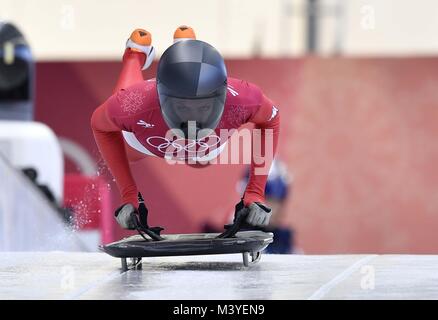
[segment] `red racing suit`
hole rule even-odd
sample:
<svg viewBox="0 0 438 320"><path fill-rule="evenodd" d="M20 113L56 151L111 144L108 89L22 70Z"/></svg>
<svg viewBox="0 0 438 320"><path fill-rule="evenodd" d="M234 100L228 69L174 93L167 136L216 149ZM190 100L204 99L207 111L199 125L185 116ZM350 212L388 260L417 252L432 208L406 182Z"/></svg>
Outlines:
<svg viewBox="0 0 438 320"><path fill-rule="evenodd" d="M160 108L155 79L144 81L140 71L144 57L139 53L125 52L122 72L118 84L113 95L95 110L91 118L91 125L95 139L101 154L116 181L123 203L131 203L137 208L137 187L130 171L129 162L148 156L155 156L170 159L175 156L166 148L171 145L179 147L178 142L169 139L166 135L169 129L163 119ZM272 134L272 156L276 153L280 124L280 117L277 106L255 85L235 78L228 78L228 87L224 110L220 121L215 131L215 139L209 139L208 152L203 152L205 159L213 159L219 155L227 141L221 141L220 129L237 129L247 123L253 123L255 128L260 130L262 143L266 134ZM256 168L262 166L251 157L251 174L243 198L245 205L249 205L253 202L264 202L264 191L267 178L267 174L256 174ZM205 146L204 142L192 141L199 147ZM262 165L270 167L270 162ZM178 159L187 162L187 158L183 159Z"/></svg>

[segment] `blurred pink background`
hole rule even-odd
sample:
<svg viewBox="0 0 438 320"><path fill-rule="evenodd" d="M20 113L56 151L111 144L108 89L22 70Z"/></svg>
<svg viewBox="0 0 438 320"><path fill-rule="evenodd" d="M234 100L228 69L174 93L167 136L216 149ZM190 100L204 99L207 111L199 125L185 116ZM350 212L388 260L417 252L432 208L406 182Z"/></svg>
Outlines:
<svg viewBox="0 0 438 320"><path fill-rule="evenodd" d="M438 171L436 167L438 163L438 58L303 58L304 59L271 59L227 60L229 75L257 83L278 105L282 114L282 122L279 155L287 164L293 179L293 196L287 203L287 216L283 224L292 226L296 232L297 245L306 253L430 253L438 251ZM167 232L195 232L208 220L220 225L239 198L235 187L244 167L219 165L197 170L186 166L169 166L163 159L150 158L136 163L132 169L149 208L152 224L164 225ZM37 85L36 120L48 124L58 136L70 138L85 147L96 160L101 162L90 128L90 118L93 110L111 94L121 66L119 62L39 62L37 66ZM120 205L116 187L105 169L101 171L112 187L113 209ZM110 231L115 240L123 234L114 223ZM156 64L145 73L145 78L153 77L156 69ZM75 166L67 161L66 172L76 172Z"/></svg>

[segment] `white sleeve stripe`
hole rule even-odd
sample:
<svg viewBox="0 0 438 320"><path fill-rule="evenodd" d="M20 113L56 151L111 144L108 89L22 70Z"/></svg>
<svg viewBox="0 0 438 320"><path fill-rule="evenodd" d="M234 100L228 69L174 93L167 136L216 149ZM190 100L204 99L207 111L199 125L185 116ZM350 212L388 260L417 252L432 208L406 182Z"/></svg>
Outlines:
<svg viewBox="0 0 438 320"><path fill-rule="evenodd" d="M271 117L267 120L270 121L274 118L275 118L278 113L279 109L274 106L272 106L272 112Z"/></svg>

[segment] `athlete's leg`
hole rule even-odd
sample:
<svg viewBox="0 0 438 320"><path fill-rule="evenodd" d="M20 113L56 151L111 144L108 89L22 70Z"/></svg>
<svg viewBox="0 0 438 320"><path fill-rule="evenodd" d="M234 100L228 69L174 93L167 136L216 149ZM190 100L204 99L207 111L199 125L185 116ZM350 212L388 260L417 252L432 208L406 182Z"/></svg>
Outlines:
<svg viewBox="0 0 438 320"><path fill-rule="evenodd" d="M153 48L151 45L151 34L145 30L141 29L136 29L131 35L127 43L127 47L124 53L122 63L122 69L115 88L113 92L116 92L144 80L142 73L142 68L147 68L149 65L149 60L153 60ZM149 53L149 59L147 58Z"/></svg>
<svg viewBox="0 0 438 320"><path fill-rule="evenodd" d="M127 43L127 47L124 53L122 69L116 86L114 92L127 87L144 80L141 71L147 68L152 61L154 52L151 43L152 41L151 34L147 31L143 29L135 29L132 33ZM191 27L185 26L179 26L174 33L174 42L187 39L196 39L194 31Z"/></svg>

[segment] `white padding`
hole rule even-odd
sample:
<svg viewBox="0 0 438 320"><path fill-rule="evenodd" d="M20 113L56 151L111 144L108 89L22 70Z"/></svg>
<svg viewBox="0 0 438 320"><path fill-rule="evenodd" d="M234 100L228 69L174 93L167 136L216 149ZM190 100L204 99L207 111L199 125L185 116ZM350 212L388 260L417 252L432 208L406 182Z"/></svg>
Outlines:
<svg viewBox="0 0 438 320"><path fill-rule="evenodd" d="M196 40L193 38L174 38L174 43L184 40Z"/></svg>
<svg viewBox="0 0 438 320"><path fill-rule="evenodd" d="M34 167L38 172L38 177L37 182L48 186L53 193L58 203L62 203L63 195L63 187L64 165L62 150L58 139L54 133L49 127L42 123L27 121L0 121L0 152L12 166L19 169L27 167Z"/></svg>

